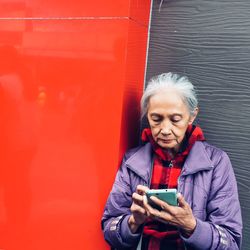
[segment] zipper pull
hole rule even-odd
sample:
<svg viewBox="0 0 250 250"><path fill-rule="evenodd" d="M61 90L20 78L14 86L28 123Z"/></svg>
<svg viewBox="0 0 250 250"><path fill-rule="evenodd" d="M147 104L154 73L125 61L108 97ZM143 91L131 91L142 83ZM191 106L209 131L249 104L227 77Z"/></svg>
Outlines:
<svg viewBox="0 0 250 250"><path fill-rule="evenodd" d="M172 168L173 166L173 160L171 160L169 164L169 167Z"/></svg>

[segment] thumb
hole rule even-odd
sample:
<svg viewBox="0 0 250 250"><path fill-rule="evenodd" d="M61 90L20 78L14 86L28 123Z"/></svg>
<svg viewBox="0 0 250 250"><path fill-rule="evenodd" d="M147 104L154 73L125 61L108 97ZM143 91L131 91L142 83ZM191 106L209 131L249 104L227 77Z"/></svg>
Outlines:
<svg viewBox="0 0 250 250"><path fill-rule="evenodd" d="M179 205L179 207L185 207L187 204L182 194L180 193L177 194L177 198Z"/></svg>

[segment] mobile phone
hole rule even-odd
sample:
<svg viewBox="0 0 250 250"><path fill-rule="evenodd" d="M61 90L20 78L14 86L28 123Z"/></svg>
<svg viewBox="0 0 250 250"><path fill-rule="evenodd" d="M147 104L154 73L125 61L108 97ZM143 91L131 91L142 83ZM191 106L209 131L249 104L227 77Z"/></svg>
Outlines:
<svg viewBox="0 0 250 250"><path fill-rule="evenodd" d="M169 205L176 206L178 205L177 198L177 190L175 189L148 189L150 190L146 191L146 196L149 204L153 207L159 210L161 210L161 208L153 202L150 198L152 196L154 196L165 202L169 204Z"/></svg>

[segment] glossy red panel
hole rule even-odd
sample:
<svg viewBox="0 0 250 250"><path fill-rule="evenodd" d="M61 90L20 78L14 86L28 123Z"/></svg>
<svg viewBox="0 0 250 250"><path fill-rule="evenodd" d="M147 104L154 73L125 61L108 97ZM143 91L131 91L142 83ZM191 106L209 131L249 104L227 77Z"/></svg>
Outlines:
<svg viewBox="0 0 250 250"><path fill-rule="evenodd" d="M138 25L138 23L134 21L129 21L129 30L127 48L126 70L125 77L125 84L123 92L123 109L122 116L121 139L121 146L120 155L121 157L127 148L135 147L138 143L140 134L140 99L142 94L143 88L144 79L146 54L147 46L147 35L148 29L143 25Z"/></svg>
<svg viewBox="0 0 250 250"><path fill-rule="evenodd" d="M41 20L13 19L0 19L0 143L0 249L11 250L41 250L70 249L74 250L87 249L110 249L104 241L100 226L100 220L105 202L114 178L123 151L137 142L138 122L138 102L143 86L147 32L147 27L129 19L105 19L95 18L90 20L68 19ZM27 5L32 5L37 12L46 7L39 1L26 1ZM7 1L10 5L9 9L15 10L18 1ZM106 3L103 13L108 9L109 1L101 1ZM131 131L130 140L125 139ZM116 7L110 5L110 12ZM58 11L62 7L58 4Z"/></svg>
<svg viewBox="0 0 250 250"><path fill-rule="evenodd" d="M45 18L52 17L93 17L102 16L127 17L129 13L130 1L126 0L96 0L92 1L74 0L70 1L66 0L33 0L35 1L27 0L1 0L0 5L0 17L41 17Z"/></svg>
<svg viewBox="0 0 250 250"><path fill-rule="evenodd" d="M131 0L130 3L130 18L135 21L141 26L142 25L148 26L148 24L150 16L151 0Z"/></svg>

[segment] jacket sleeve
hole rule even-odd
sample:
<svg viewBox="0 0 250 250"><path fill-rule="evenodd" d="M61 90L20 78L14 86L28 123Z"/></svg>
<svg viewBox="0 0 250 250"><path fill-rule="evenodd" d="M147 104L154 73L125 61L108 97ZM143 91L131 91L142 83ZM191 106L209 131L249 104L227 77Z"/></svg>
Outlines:
<svg viewBox="0 0 250 250"><path fill-rule="evenodd" d="M119 249L123 249L130 248L136 246L140 238L140 234L132 234L127 223L131 213L130 210L132 203L132 193L130 183L130 176L129 171L125 165L126 155L123 160L122 164L117 174L111 191L107 201L102 219L102 229L104 233L104 237L107 242L114 248Z"/></svg>
<svg viewBox="0 0 250 250"><path fill-rule="evenodd" d="M237 250L241 248L242 226L242 220L236 180L231 163L226 153L222 152L214 167L213 177L206 207L207 211L207 217L205 221L196 218L197 224L194 233L188 238L182 237L187 246L189 246L193 249L200 249L204 250L208 249L213 250Z"/></svg>

